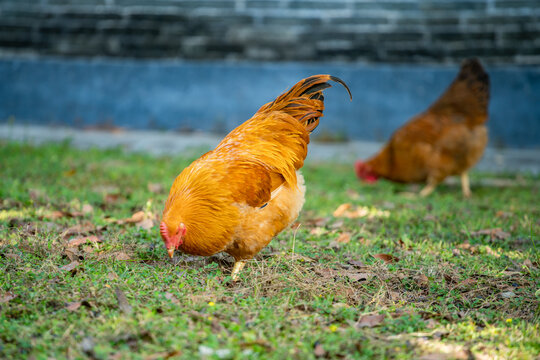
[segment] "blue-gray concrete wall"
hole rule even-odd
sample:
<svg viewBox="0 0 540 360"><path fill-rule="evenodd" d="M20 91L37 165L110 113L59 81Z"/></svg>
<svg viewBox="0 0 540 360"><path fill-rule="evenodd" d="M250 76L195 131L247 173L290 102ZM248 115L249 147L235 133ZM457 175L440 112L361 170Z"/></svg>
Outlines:
<svg viewBox="0 0 540 360"><path fill-rule="evenodd" d="M414 115L422 111L443 92L458 71L458 66L382 65L370 65L323 63L312 64L298 63L231 63L163 61L155 60L141 61L30 59L13 58L0 60L0 120L5 121L11 117L18 123L65 124L84 126L106 123L132 128L175 129L189 129L221 132L230 130L250 117L263 104L272 100L299 80L312 74L327 73L340 77L349 85L353 94L353 102L349 101L346 91L339 86L326 90L326 110L318 132L344 133L351 139L384 140L398 127ZM513 147L540 147L540 67L488 66L492 87L489 127L491 144Z"/></svg>
<svg viewBox="0 0 540 360"><path fill-rule="evenodd" d="M459 63L463 57L480 56L488 64L540 64L540 0L534 0L61 0L0 0L0 52L89 57L98 56L142 58L222 59L277 61L331 61Z"/></svg>

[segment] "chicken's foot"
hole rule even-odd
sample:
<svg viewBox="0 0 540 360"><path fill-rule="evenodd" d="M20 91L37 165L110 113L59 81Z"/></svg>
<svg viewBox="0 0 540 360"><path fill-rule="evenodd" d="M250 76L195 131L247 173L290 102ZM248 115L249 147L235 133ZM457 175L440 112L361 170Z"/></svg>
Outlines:
<svg viewBox="0 0 540 360"><path fill-rule="evenodd" d="M246 263L245 261L236 261L233 268L232 273L231 272L232 281L237 281L237 278L240 271L242 270Z"/></svg>
<svg viewBox="0 0 540 360"><path fill-rule="evenodd" d="M465 172L461 174L461 180L462 190L464 197L469 198L471 195L470 184L469 177L467 172Z"/></svg>
<svg viewBox="0 0 540 360"><path fill-rule="evenodd" d="M429 183L420 191L419 195L422 197L426 197L432 193L435 189L437 185L434 183Z"/></svg>

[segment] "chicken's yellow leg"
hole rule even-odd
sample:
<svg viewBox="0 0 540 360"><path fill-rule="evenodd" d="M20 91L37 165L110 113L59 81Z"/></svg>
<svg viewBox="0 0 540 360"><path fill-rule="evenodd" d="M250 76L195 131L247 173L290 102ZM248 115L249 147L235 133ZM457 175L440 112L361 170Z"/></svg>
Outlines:
<svg viewBox="0 0 540 360"><path fill-rule="evenodd" d="M438 184L439 183L434 176L429 176L427 180L427 185L421 190L419 194L421 197L425 197L429 195L434 191Z"/></svg>
<svg viewBox="0 0 540 360"><path fill-rule="evenodd" d="M233 268L231 275L232 279L232 281L236 281L237 279L237 277L240 271L242 270L246 263L245 261L236 261Z"/></svg>
<svg viewBox="0 0 540 360"><path fill-rule="evenodd" d="M471 195L470 185L468 173L466 172L465 172L461 174L461 180L462 190L464 197L469 198Z"/></svg>
<svg viewBox="0 0 540 360"><path fill-rule="evenodd" d="M421 197L425 197L432 193L435 189L436 188L436 184L432 183L428 183L420 192L419 194Z"/></svg>

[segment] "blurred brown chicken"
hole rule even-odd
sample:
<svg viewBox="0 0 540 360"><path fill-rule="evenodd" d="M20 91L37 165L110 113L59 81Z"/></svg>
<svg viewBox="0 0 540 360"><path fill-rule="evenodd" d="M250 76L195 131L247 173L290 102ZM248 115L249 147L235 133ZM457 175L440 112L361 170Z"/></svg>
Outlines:
<svg viewBox="0 0 540 360"><path fill-rule="evenodd" d="M365 162L356 161L355 170L358 177L367 182L374 182L379 178L405 183L426 182L426 186L420 192L420 196L427 196L447 177L453 175L461 175L462 190L465 197L469 197L471 193L469 183L468 170L477 163L483 154L488 138L486 124L488 117L489 87L489 77L477 59L464 60L458 75L442 96L423 113L416 116L396 131L380 152Z"/></svg>

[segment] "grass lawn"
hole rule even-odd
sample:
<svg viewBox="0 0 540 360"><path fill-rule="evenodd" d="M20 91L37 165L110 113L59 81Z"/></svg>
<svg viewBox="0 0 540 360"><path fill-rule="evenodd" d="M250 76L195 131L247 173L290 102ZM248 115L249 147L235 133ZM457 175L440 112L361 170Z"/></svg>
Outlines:
<svg viewBox="0 0 540 360"><path fill-rule="evenodd" d="M504 177L477 173L472 174L473 199L462 200L460 185L443 185L427 200L412 195L418 188L382 182L372 186L358 183L349 165L309 164L303 169L307 185L307 200L297 224L282 233L243 270L239 283L230 282L231 259L226 256L199 258L180 255L170 261L159 236L158 221L172 180L194 158L168 157L156 158L114 150L77 150L64 143L37 147L0 142L0 358L93 358L98 359L227 358L302 359L318 358L469 359L536 359L540 351L540 250L540 178L510 175Z"/></svg>

